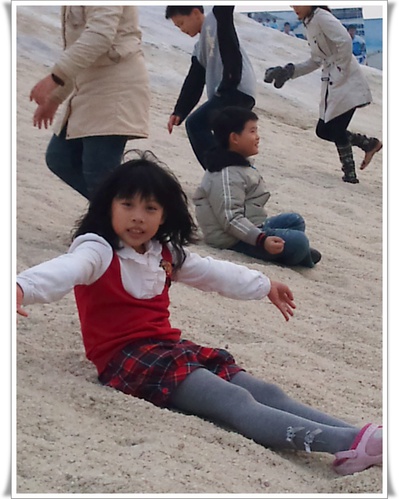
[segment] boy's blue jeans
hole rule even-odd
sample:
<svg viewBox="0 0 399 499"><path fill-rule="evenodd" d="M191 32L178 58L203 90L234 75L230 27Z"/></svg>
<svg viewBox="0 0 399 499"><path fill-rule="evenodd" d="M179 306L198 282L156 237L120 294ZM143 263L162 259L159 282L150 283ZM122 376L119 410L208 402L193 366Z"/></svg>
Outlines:
<svg viewBox="0 0 399 499"><path fill-rule="evenodd" d="M229 106L237 106L252 109L255 104L254 98L236 89L232 89L223 93L219 96L215 95L188 116L185 123L187 134L194 153L202 167L206 169L204 158L207 151L211 148L216 146L216 142L211 129L211 122L215 112Z"/></svg>
<svg viewBox="0 0 399 499"><path fill-rule="evenodd" d="M310 252L309 240L305 234L305 222L301 215L294 213L284 213L279 215L267 218L261 230L268 236L277 236L282 238L285 242L283 252L276 255L269 254L265 249L240 241L229 249L266 261L272 261L290 266L294 266L299 265L312 268L314 265Z"/></svg>
<svg viewBox="0 0 399 499"><path fill-rule="evenodd" d="M53 135L48 145L46 153L46 162L49 169L61 179L89 200L93 192L99 183L107 173L120 164L127 139L127 136L93 136L66 140L66 126L59 135Z"/></svg>

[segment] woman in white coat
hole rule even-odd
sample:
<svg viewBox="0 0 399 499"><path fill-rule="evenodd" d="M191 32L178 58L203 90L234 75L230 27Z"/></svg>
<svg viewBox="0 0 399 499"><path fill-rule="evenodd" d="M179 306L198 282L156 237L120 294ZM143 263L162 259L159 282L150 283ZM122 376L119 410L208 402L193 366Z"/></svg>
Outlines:
<svg viewBox="0 0 399 499"><path fill-rule="evenodd" d="M358 146L366 153L360 169L364 169L370 162L375 153L383 147L379 139L348 131L347 128L357 107L368 105L372 100L371 93L360 66L352 53L352 39L345 28L326 6L294 6L298 19L302 20L306 29L311 52L310 60L297 64L288 63L285 67L279 66L267 69L264 82L273 83L276 88L281 88L288 79L294 79L309 73L322 66L321 89L321 97L319 109L319 119L316 129L316 133L319 138L329 141L334 142L337 148L344 174L342 178L345 182L358 183L352 151L352 145Z"/></svg>

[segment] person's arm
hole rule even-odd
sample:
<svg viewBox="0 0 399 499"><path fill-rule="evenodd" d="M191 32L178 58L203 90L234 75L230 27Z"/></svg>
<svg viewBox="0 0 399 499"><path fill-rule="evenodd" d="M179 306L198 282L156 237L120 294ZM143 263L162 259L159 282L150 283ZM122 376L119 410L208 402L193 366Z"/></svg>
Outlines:
<svg viewBox="0 0 399 499"><path fill-rule="evenodd" d="M22 305L23 305L23 300L24 294L22 289L17 283L16 288L16 313L27 318L28 314Z"/></svg>
<svg viewBox="0 0 399 499"><path fill-rule="evenodd" d="M324 33L325 37L331 41L336 48L336 57L335 62L337 67L344 72L349 68L352 60L352 39L346 29L336 17L325 11L320 13L321 14L314 19L318 24L320 30Z"/></svg>
<svg viewBox="0 0 399 499"><path fill-rule="evenodd" d="M245 190L247 181L244 176L240 175L240 169L231 168L226 167L219 174L214 176L209 193L208 201L214 215L225 232L242 241L248 244L262 248L270 254L278 254L282 252L284 248L284 240L276 236L267 236L245 216ZM270 193L265 193L264 202L270 197Z"/></svg>
<svg viewBox="0 0 399 499"><path fill-rule="evenodd" d="M294 71L291 77L291 79L295 79L302 76L306 75L318 69L322 64L322 60L320 59L316 59L312 57L300 63L295 63L294 67Z"/></svg>
<svg viewBox="0 0 399 499"><path fill-rule="evenodd" d="M59 300L79 284L90 284L96 281L107 269L112 259L112 247L102 238L93 234L87 234L76 239L71 246L69 252L51 260L42 263L24 271L17 275L17 283L23 294L23 305L28 305L36 303L47 303ZM22 304L17 302L17 307Z"/></svg>
<svg viewBox="0 0 399 499"><path fill-rule="evenodd" d="M66 82L75 78L79 72L89 67L101 56L107 53L112 46L114 41L123 12L123 6L99 5L101 6L84 6L86 22L84 29L76 41L67 48L61 55L57 62L53 67L51 72L62 81Z"/></svg>
<svg viewBox="0 0 399 499"><path fill-rule="evenodd" d="M196 56L194 54L191 59L191 65L188 73L182 86L177 102L173 111L172 116L179 117L179 122L174 124L181 124L198 102L200 100L205 84L205 69L199 62Z"/></svg>
<svg viewBox="0 0 399 499"><path fill-rule="evenodd" d="M209 192L208 201L215 216L219 224L225 232L242 241L255 246L258 238L263 232L251 222L245 215L245 192L247 180L241 173L244 167L237 168L231 167L227 167L222 169L220 173L214 174L212 180Z"/></svg>
<svg viewBox="0 0 399 499"><path fill-rule="evenodd" d="M234 19L233 14L234 10L234 6L214 6L213 13L217 21L217 35L220 54L223 66L223 75L222 80L217 90L219 94L229 90L237 87L241 80L242 74L242 56L239 41L234 24Z"/></svg>
<svg viewBox="0 0 399 499"><path fill-rule="evenodd" d="M176 273L173 279L176 281L207 292L216 292L223 296L234 299L243 300L254 300L261 299L267 296L270 291L270 279L263 274L259 272L231 262L222 260L217 260L211 257L202 257L185 249L186 258L181 268Z"/></svg>
<svg viewBox="0 0 399 499"><path fill-rule="evenodd" d="M80 71L89 67L102 55L106 53L111 47L114 40L123 11L123 6L85 6L86 25L78 39L62 53L59 59L52 68L50 74L38 82L31 91L30 95L30 99L41 105L45 104L46 100L50 100L55 103L60 104L69 96L73 89L73 83L74 79Z"/></svg>
<svg viewBox="0 0 399 499"><path fill-rule="evenodd" d="M102 55L110 49L114 40L123 11L123 6L85 6L86 23L85 28L77 40L64 51L47 76L38 82L32 89L30 93L30 101L34 100L38 105L34 118L34 126L47 128L52 122L57 108L71 93L74 87L74 79L80 71L89 67Z"/></svg>
<svg viewBox="0 0 399 499"><path fill-rule="evenodd" d="M272 281L262 273L234 263L222 260L217 260L210 257L202 257L185 249L186 253L186 259L182 267L176 274L174 280L207 292L216 292L228 298L243 300L259 300L268 297L272 304L278 308L287 322L293 314L293 311L296 307L294 302L293 294L287 285L276 281Z"/></svg>
<svg viewBox="0 0 399 499"><path fill-rule="evenodd" d="M65 82L59 78L54 74L50 74L38 82L32 89L30 93L30 101L34 100L38 105L33 118L33 125L41 129L43 125L46 129L52 124L56 112L59 106L73 90L73 83L71 79Z"/></svg>
<svg viewBox="0 0 399 499"><path fill-rule="evenodd" d="M359 36L360 40L361 48L361 53L363 57L366 57L367 55L367 50L365 40L360 37Z"/></svg>

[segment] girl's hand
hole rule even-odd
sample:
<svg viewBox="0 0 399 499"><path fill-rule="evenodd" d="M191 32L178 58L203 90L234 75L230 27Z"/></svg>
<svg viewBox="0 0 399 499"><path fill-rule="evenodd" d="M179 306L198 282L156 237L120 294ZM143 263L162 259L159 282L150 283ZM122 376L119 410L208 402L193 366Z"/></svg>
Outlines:
<svg viewBox="0 0 399 499"><path fill-rule="evenodd" d="M276 236L267 236L264 242L264 248L268 253L273 255L278 254L280 254L284 249L284 245L285 241L281 238Z"/></svg>
<svg viewBox="0 0 399 499"><path fill-rule="evenodd" d="M24 296L22 288L17 284L16 289L16 298L17 306L16 310L19 315L26 317L28 316L28 314L22 307L23 296Z"/></svg>
<svg viewBox="0 0 399 499"><path fill-rule="evenodd" d="M293 310L296 306L293 300L293 295L291 291L288 286L282 283L275 281L270 281L271 285L270 291L268 295L269 300L280 310L284 317L287 322L292 315L293 317Z"/></svg>

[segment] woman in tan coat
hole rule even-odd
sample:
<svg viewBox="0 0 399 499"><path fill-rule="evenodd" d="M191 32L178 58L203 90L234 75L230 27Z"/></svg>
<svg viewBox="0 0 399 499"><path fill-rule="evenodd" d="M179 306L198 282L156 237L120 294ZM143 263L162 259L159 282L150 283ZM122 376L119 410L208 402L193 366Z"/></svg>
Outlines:
<svg viewBox="0 0 399 499"><path fill-rule="evenodd" d="M62 6L62 31L64 43L64 52L46 77L37 83L31 92L30 98L38 104L33 121L38 128L47 127L52 124L54 116L60 104L65 101L65 106L55 126L55 132L47 148L46 161L49 168L64 181L88 199L102 177L111 169L120 163L127 140L148 137L150 95L149 80L141 44L141 31L138 24L138 9L134 6L70 6Z"/></svg>

